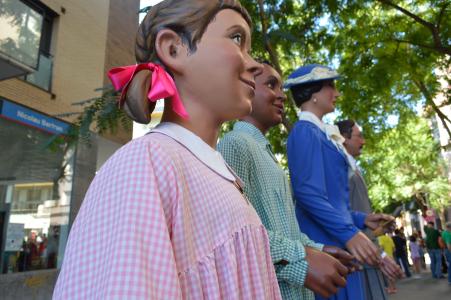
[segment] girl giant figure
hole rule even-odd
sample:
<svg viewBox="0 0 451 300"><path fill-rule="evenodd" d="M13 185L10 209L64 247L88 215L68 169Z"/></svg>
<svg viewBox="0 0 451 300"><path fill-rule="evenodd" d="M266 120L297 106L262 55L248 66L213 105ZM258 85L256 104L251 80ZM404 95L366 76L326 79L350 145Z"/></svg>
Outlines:
<svg viewBox="0 0 451 300"><path fill-rule="evenodd" d="M255 88L254 77L261 72L261 66L249 56L251 42L249 14L235 0L166 0L152 8L140 26L136 42L136 57L139 65L113 69L109 75L115 87L122 90L122 102L127 111L136 120L147 123L156 99L166 98L162 123L145 136L129 143L116 152L97 174L90 187L70 234L64 261L54 293L54 299L281 299L270 254L267 234L257 214L242 194L241 182L229 169L215 148L220 126L225 121L238 118L249 113Z"/></svg>

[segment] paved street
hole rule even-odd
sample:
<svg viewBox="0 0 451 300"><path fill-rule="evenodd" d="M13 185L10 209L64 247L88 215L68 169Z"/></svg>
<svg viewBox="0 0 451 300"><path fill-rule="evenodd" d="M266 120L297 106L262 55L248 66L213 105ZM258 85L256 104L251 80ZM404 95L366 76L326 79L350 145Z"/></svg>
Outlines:
<svg viewBox="0 0 451 300"><path fill-rule="evenodd" d="M401 280L397 284L398 293L389 297L390 300L447 300L451 299L451 286L447 284L447 279L433 279L430 272L423 272L420 279L409 278Z"/></svg>

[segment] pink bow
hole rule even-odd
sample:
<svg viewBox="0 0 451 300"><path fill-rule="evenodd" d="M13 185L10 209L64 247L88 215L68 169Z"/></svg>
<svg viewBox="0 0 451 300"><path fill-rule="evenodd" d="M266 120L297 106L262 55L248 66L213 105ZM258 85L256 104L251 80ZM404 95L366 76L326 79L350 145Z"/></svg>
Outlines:
<svg viewBox="0 0 451 300"><path fill-rule="evenodd" d="M172 98L172 107L175 113L185 119L189 119L189 116L185 109L181 100L174 82L172 78L161 65L150 63L145 63L134 65L114 68L109 71L108 75L114 87L117 91L122 90L120 100L120 106L122 106L129 86L133 78L139 71L146 69L152 71L152 81L147 94L149 101L155 102L160 99L168 98Z"/></svg>

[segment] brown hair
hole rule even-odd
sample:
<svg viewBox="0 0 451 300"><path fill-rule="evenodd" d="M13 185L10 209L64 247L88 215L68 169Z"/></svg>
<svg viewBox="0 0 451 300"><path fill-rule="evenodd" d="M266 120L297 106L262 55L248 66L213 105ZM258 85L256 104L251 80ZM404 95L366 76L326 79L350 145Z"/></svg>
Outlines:
<svg viewBox="0 0 451 300"><path fill-rule="evenodd" d="M353 128L355 124L356 124L354 120L346 119L348 120L344 120L336 122L335 125L338 126L339 130L341 135L351 140Z"/></svg>
<svg viewBox="0 0 451 300"><path fill-rule="evenodd" d="M197 44L200 40L207 27L219 11L226 9L231 9L240 13L251 28L252 22L248 13L237 0L165 0L152 7L149 11L139 27L136 39L135 54L138 63L152 62L162 64L159 60L155 48L155 43L158 32L164 29L170 29L177 33L188 47L191 52L195 52ZM149 71L141 71L134 78L127 92L124 108L128 115L137 122L146 124L150 122L150 115L155 107L155 103L149 102L147 98L147 92L149 87L151 75Z"/></svg>
<svg viewBox="0 0 451 300"><path fill-rule="evenodd" d="M301 84L295 85L290 87L290 90L292 94L295 105L300 108L302 104L310 100L314 94L318 92L323 88L324 84L327 81L314 81L316 82L312 82Z"/></svg>

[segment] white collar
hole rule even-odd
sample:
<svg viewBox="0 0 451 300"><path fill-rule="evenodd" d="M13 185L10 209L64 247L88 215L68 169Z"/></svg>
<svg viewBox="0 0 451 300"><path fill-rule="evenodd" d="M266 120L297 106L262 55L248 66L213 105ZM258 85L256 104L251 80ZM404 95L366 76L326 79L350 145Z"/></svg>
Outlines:
<svg viewBox="0 0 451 300"><path fill-rule="evenodd" d="M230 181L235 181L239 179L231 170L224 160L221 154L206 143L197 135L185 128L175 123L167 122L162 122L149 132L157 132L170 137L180 143L186 148L203 163L218 174Z"/></svg>
<svg viewBox="0 0 451 300"><path fill-rule="evenodd" d="M357 162L355 158L349 154L348 155L349 163L354 166L353 169L357 169Z"/></svg>
<svg viewBox="0 0 451 300"><path fill-rule="evenodd" d="M308 121L314 124L318 127L324 132L325 132L325 124L314 114L308 111L302 111L298 112L298 119L301 120Z"/></svg>
<svg viewBox="0 0 451 300"><path fill-rule="evenodd" d="M341 149L343 148L339 146L342 146L345 140L345 139L340 133L338 126L324 123L314 114L310 112L306 111L301 111L298 115L299 120L302 120L310 122L314 124L322 130L326 135L329 140L335 145L339 148Z"/></svg>
<svg viewBox="0 0 451 300"><path fill-rule="evenodd" d="M348 178L350 179L353 175L357 173L358 169L357 162L354 157L353 157L346 151L345 154L346 154L349 164L350 168L348 168ZM345 149L346 150L346 147Z"/></svg>
<svg viewBox="0 0 451 300"><path fill-rule="evenodd" d="M298 115L299 120L307 121L312 123L318 127L324 132L329 141L333 143L337 149L343 153L347 159L350 168L350 172L354 172L356 168L355 160L353 158L347 151L343 144L345 139L340 133L338 126L324 123L314 114L310 112L306 111L300 111Z"/></svg>

